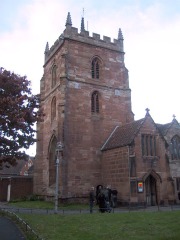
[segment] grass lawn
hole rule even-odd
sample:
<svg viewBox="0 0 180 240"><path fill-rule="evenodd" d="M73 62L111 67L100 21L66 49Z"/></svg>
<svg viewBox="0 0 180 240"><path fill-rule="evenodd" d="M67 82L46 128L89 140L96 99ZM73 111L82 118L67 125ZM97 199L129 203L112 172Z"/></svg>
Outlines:
<svg viewBox="0 0 180 240"><path fill-rule="evenodd" d="M16 202L12 202L8 203L8 205L21 208L40 209L54 209L54 205L56 205L52 202L40 201L18 201ZM72 210L79 209L77 210L84 209L89 209L89 205L87 204L67 204L63 203L65 204L59 204L59 209L64 209Z"/></svg>
<svg viewBox="0 0 180 240"><path fill-rule="evenodd" d="M115 213L100 213L88 214L66 215L48 215L26 214L18 214L22 218L29 223L32 228L41 236L45 239L50 240L119 240L180 240L180 211L158 212L137 212Z"/></svg>
<svg viewBox="0 0 180 240"><path fill-rule="evenodd" d="M17 207L24 208L35 208L39 209L37 208L42 209L53 209L54 205L52 202L40 201L12 201L14 202L9 202L8 205L13 206L19 208Z"/></svg>

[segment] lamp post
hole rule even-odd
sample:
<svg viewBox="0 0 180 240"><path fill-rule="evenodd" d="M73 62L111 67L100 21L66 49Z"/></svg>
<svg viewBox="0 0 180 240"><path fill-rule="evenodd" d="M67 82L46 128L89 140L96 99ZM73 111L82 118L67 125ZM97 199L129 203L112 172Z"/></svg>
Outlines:
<svg viewBox="0 0 180 240"><path fill-rule="evenodd" d="M55 163L56 169L56 178L55 193L55 213L59 212L58 211L58 195L59 189L58 191L59 183L59 167L60 161L62 157L63 146L61 142L57 142L56 153L56 165Z"/></svg>

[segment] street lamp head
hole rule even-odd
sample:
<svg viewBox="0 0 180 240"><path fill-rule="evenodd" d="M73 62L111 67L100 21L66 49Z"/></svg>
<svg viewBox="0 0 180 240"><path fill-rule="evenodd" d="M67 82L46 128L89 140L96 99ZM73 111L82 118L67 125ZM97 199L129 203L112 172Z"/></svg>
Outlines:
<svg viewBox="0 0 180 240"><path fill-rule="evenodd" d="M57 151L58 152L62 152L63 150L63 144L61 142L57 142L56 152Z"/></svg>

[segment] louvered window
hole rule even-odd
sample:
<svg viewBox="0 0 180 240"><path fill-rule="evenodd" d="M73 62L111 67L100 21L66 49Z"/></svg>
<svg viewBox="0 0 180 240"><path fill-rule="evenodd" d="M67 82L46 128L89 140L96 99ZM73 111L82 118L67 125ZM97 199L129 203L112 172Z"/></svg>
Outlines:
<svg viewBox="0 0 180 240"><path fill-rule="evenodd" d="M100 68L99 59L98 58L94 58L92 62L91 70L92 72L92 78L97 79L99 79L100 75Z"/></svg>
<svg viewBox="0 0 180 240"><path fill-rule="evenodd" d="M99 95L97 91L93 92L93 93L91 97L91 112L94 113L99 113Z"/></svg>

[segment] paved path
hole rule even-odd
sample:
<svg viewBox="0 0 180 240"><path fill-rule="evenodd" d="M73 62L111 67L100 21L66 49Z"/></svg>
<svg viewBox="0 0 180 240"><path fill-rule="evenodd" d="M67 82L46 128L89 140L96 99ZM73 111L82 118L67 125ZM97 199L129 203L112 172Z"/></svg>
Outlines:
<svg viewBox="0 0 180 240"><path fill-rule="evenodd" d="M116 208L112 209L111 213L118 213L136 211L144 211L148 212L157 211L171 211L180 210L180 205L171 205L167 206L163 206L157 207L159 206L145 207L147 208L143 207L120 208ZM0 203L0 209L8 210L9 211L15 213L38 214L53 214L55 213L53 209L36 209L24 208L20 208L8 205L9 204L4 204ZM72 214L89 214L89 209L70 210L66 209L61 209L59 205L59 208L57 214L67 214L65 215ZM94 213L99 212L98 208L95 208L93 211Z"/></svg>
<svg viewBox="0 0 180 240"><path fill-rule="evenodd" d="M3 240L23 240L27 239L25 237L20 230L16 225L15 223L14 223L9 219L5 217L1 216L0 217L0 239Z"/></svg>

